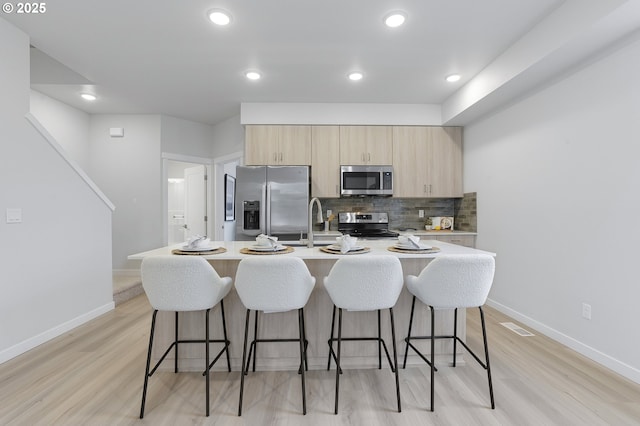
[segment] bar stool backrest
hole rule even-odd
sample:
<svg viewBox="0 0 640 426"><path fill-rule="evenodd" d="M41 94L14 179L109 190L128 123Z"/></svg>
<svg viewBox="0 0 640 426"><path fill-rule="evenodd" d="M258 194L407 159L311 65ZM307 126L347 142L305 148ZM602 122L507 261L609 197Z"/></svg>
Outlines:
<svg viewBox="0 0 640 426"><path fill-rule="evenodd" d="M475 255L448 255L438 256L427 265L418 276L406 276L408 290L424 303L437 309L446 309L478 307L484 305L493 282L495 267L495 261L492 255L479 254Z"/></svg>
<svg viewBox="0 0 640 426"><path fill-rule="evenodd" d="M189 256L168 255L162 256L147 257L142 261L141 270L143 288L152 307L157 310L168 311L193 311L209 309L214 306L227 295L231 287L232 279L228 277L221 278L212 266L204 259L198 256Z"/></svg>
<svg viewBox="0 0 640 426"><path fill-rule="evenodd" d="M302 308L306 305L315 284L315 277L312 276L303 260L296 257L289 257L285 255L263 256L245 258L240 261L236 272L235 285L238 295L247 309L269 312L283 312Z"/></svg>
<svg viewBox="0 0 640 426"><path fill-rule="evenodd" d="M355 311L369 311L392 308L396 303L403 286L403 280L402 267L398 258L392 255L351 255L353 256L340 258L334 265L329 274L324 280L325 287L335 305L339 308Z"/></svg>

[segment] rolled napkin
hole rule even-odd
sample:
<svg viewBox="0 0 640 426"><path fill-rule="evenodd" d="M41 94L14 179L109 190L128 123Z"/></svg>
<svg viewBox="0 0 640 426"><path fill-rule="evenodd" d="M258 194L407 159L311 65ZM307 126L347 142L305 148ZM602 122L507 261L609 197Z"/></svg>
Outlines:
<svg viewBox="0 0 640 426"><path fill-rule="evenodd" d="M340 237L336 237L336 243L340 246L340 250L343 254L347 253L355 247L357 241L357 237L353 237L347 234Z"/></svg>
<svg viewBox="0 0 640 426"><path fill-rule="evenodd" d="M399 242L404 245L411 245L415 247L416 248L422 248L422 247L419 242L420 241L420 237L412 235L399 235L398 238Z"/></svg>
<svg viewBox="0 0 640 426"><path fill-rule="evenodd" d="M265 235L266 234L261 234L256 237L257 246L258 245L262 247L276 247L278 239L277 237Z"/></svg>
<svg viewBox="0 0 640 426"><path fill-rule="evenodd" d="M205 236L196 235L189 238L186 243L186 248L191 249L205 249L211 247L211 243L210 239Z"/></svg>

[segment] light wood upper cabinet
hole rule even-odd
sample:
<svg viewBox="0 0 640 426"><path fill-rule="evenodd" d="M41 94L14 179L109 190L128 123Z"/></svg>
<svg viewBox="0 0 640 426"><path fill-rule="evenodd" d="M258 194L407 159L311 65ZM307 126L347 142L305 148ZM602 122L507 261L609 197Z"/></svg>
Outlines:
<svg viewBox="0 0 640 426"><path fill-rule="evenodd" d="M458 127L393 126L394 197L462 197L462 129Z"/></svg>
<svg viewBox="0 0 640 426"><path fill-rule="evenodd" d="M250 165L311 165L311 126L258 125L247 125L245 128L245 164Z"/></svg>
<svg viewBox="0 0 640 426"><path fill-rule="evenodd" d="M311 197L330 198L340 197L340 135L338 126L311 126L312 151L311 184Z"/></svg>
<svg viewBox="0 0 640 426"><path fill-rule="evenodd" d="M393 138L392 126L340 126L340 165L387 165L392 162Z"/></svg>
<svg viewBox="0 0 640 426"><path fill-rule="evenodd" d="M429 175L431 187L429 196L434 197L463 197L462 180L462 127L430 127L432 146L429 167Z"/></svg>

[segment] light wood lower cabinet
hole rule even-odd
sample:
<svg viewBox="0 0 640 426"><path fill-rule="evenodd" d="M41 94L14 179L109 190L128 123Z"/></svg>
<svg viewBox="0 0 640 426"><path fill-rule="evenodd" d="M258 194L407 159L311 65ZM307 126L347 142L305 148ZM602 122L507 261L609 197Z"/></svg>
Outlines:
<svg viewBox="0 0 640 426"><path fill-rule="evenodd" d="M472 248L475 248L476 235L466 235L446 234L442 234L436 235L430 234L427 236L421 238L426 239L430 239L447 242L453 244L459 245Z"/></svg>
<svg viewBox="0 0 640 426"><path fill-rule="evenodd" d="M311 193L312 197L328 198L336 198L340 196L340 141L339 126L312 126L311 131L312 148L311 181Z"/></svg>
<svg viewBox="0 0 640 426"><path fill-rule="evenodd" d="M311 126L256 125L247 125L245 128L245 164L250 165L311 165Z"/></svg>

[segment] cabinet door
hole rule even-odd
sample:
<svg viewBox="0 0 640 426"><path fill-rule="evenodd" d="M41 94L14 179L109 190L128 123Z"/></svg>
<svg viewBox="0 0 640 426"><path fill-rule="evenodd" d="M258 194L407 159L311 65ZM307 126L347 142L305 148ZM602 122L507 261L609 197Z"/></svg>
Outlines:
<svg viewBox="0 0 640 426"><path fill-rule="evenodd" d="M433 239L450 243L472 248L475 248L475 235L461 235L452 234L446 235L429 236L429 239Z"/></svg>
<svg viewBox="0 0 640 426"><path fill-rule="evenodd" d="M339 126L312 126L311 131L312 158L311 177L311 193L313 197L330 198L335 198L340 196L340 175L339 171L340 165L340 149Z"/></svg>
<svg viewBox="0 0 640 426"><path fill-rule="evenodd" d="M365 139L366 143L366 160L368 165L387 165L392 164L393 150L393 128L390 126L365 126L364 130L366 135Z"/></svg>
<svg viewBox="0 0 640 426"><path fill-rule="evenodd" d="M280 129L278 152L277 151L278 164L283 165L311 165L311 126L278 126Z"/></svg>
<svg viewBox="0 0 640 426"><path fill-rule="evenodd" d="M393 126L393 156L394 176L394 197L428 197L428 181L427 170L429 163L429 131L427 127L411 126Z"/></svg>
<svg viewBox="0 0 640 426"><path fill-rule="evenodd" d="M389 165L392 161L392 127L388 126L340 126L340 165Z"/></svg>
<svg viewBox="0 0 640 426"><path fill-rule="evenodd" d="M363 165L367 164L365 155L366 149L366 139L367 135L364 129L367 126L340 126L339 130L340 148L340 165Z"/></svg>
<svg viewBox="0 0 640 426"><path fill-rule="evenodd" d="M245 129L245 164L250 165L311 165L311 137L310 126L253 125L248 125Z"/></svg>
<svg viewBox="0 0 640 426"><path fill-rule="evenodd" d="M462 128L458 127L430 127L431 134L430 151L430 158L428 170L429 175L430 197L463 197L462 184Z"/></svg>
<svg viewBox="0 0 640 426"><path fill-rule="evenodd" d="M280 134L279 126L259 125L247 125L245 128L245 165L274 165L278 164L278 150Z"/></svg>

